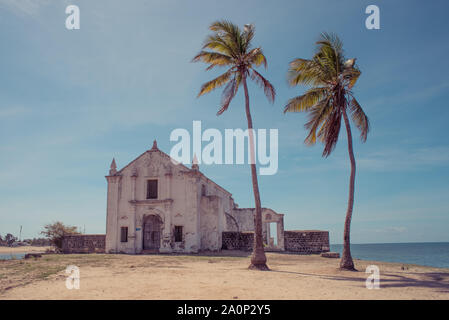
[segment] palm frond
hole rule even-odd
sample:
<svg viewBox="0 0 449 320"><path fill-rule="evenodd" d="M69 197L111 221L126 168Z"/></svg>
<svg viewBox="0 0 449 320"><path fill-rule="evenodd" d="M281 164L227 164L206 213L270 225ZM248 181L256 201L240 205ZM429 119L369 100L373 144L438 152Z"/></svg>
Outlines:
<svg viewBox="0 0 449 320"><path fill-rule="evenodd" d="M235 58L238 56L238 50L231 42L227 41L220 36L216 34L215 34L207 36L207 37L203 44L202 49L210 49L212 50L229 56Z"/></svg>
<svg viewBox="0 0 449 320"><path fill-rule="evenodd" d="M244 28L243 37L243 43L244 51L246 52L250 49L251 45L251 42L254 36L255 32L255 26L252 24L246 24Z"/></svg>
<svg viewBox="0 0 449 320"><path fill-rule="evenodd" d="M370 128L369 120L362 108L358 102L353 96L348 105L348 108L350 112L351 117L356 126L359 130L361 134L360 135L362 141L365 142Z"/></svg>
<svg viewBox="0 0 449 320"><path fill-rule="evenodd" d="M313 60L316 64L320 66L321 73L325 75L324 78L334 82L337 78L339 73L338 67L338 63L337 58L333 49L329 47L323 46L320 50L320 52L314 56Z"/></svg>
<svg viewBox="0 0 449 320"><path fill-rule="evenodd" d="M323 157L328 157L335 147L338 141L339 134L341 125L341 118L342 114L340 109L334 107L331 113L326 120L322 138L320 139L325 143L324 149L322 153Z"/></svg>
<svg viewBox="0 0 449 320"><path fill-rule="evenodd" d="M232 74L232 70L228 70L228 71L214 79L210 81L203 84L198 95L198 97L215 89L222 86L227 83L230 79Z"/></svg>
<svg viewBox="0 0 449 320"><path fill-rule="evenodd" d="M333 34L326 33L322 33L319 41L317 41L319 54L323 60L326 66L329 70L328 71L332 70L333 76L336 77L343 71L344 67L344 59L343 44L337 35Z"/></svg>
<svg viewBox="0 0 449 320"><path fill-rule="evenodd" d="M263 53L261 48L254 48L248 53L245 60L247 61L249 65L253 65L260 66L262 63L266 69L267 65L267 61L266 58Z"/></svg>
<svg viewBox="0 0 449 320"><path fill-rule="evenodd" d="M273 103L275 99L276 93L274 86L266 79L259 73L255 70L251 68L249 71L250 78L254 81L263 89L266 96L268 100L272 103Z"/></svg>
<svg viewBox="0 0 449 320"><path fill-rule="evenodd" d="M241 78L241 77L240 73L236 73L234 77L227 85L223 91L222 95L221 106L218 112L217 111L217 116L222 114L223 112L227 110L232 100L237 93L240 84Z"/></svg>
<svg viewBox="0 0 449 320"><path fill-rule="evenodd" d="M291 86L302 84L307 85L319 85L319 86L327 84L326 76L321 67L316 61L303 59L294 59L290 64L288 75L288 81Z"/></svg>
<svg viewBox="0 0 449 320"><path fill-rule="evenodd" d="M229 65L233 63L233 61L232 57L228 56L228 55L216 52L200 51L192 60L192 62L197 62L201 61L215 66L218 65L220 66Z"/></svg>
<svg viewBox="0 0 449 320"><path fill-rule="evenodd" d="M330 96L322 100L316 104L310 109L309 116L309 120L304 127L310 131L304 142L308 145L312 145L315 144L317 135L316 132L317 128L325 122L332 109L330 102Z"/></svg>
<svg viewBox="0 0 449 320"><path fill-rule="evenodd" d="M298 112L307 111L315 105L320 101L326 97L328 89L324 87L315 87L317 88L312 88L306 91L305 95L298 96L290 99L284 109L284 113L289 112Z"/></svg>
<svg viewBox="0 0 449 320"><path fill-rule="evenodd" d="M239 54L244 53L243 46L244 41L242 35L242 33L239 27L231 22L226 20L219 20L221 21L216 21L210 25L209 29L217 33L221 37L229 44L233 45L234 49Z"/></svg>
<svg viewBox="0 0 449 320"><path fill-rule="evenodd" d="M343 57L344 55L343 48L343 44L339 37L336 34L332 33L323 32L322 34L321 32L320 38L317 42L319 49L318 47L319 51L323 46L332 48L337 56Z"/></svg>
<svg viewBox="0 0 449 320"><path fill-rule="evenodd" d="M209 28L210 30L218 33L218 34L222 33L223 34L231 34L240 35L241 33L240 28L235 24L230 21L223 19L224 20L219 20L212 23Z"/></svg>

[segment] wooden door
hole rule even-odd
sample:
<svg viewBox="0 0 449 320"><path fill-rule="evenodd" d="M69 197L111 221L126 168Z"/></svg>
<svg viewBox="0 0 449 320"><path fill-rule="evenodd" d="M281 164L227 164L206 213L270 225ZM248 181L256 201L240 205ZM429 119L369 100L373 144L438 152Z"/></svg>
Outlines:
<svg viewBox="0 0 449 320"><path fill-rule="evenodd" d="M159 217L152 215L145 219L145 222L143 228L143 250L154 250L160 248L160 242L161 222Z"/></svg>

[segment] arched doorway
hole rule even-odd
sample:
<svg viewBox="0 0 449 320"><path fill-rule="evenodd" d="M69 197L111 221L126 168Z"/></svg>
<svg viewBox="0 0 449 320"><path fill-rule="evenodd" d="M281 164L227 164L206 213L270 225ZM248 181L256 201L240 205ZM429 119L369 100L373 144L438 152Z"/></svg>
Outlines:
<svg viewBox="0 0 449 320"><path fill-rule="evenodd" d="M160 246L161 231L162 221L160 217L156 215L150 215L145 218L143 226L143 250L159 250Z"/></svg>

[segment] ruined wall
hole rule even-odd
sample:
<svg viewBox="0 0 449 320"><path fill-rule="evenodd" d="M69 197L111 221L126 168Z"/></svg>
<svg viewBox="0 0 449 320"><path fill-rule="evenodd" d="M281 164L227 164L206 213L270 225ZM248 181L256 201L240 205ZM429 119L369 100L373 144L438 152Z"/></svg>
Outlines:
<svg viewBox="0 0 449 320"><path fill-rule="evenodd" d="M222 233L222 249L227 250L238 250L251 251L253 247L254 237L254 232L242 232L228 231Z"/></svg>
<svg viewBox="0 0 449 320"><path fill-rule="evenodd" d="M105 253L105 235L96 234L98 235L66 235L63 239L62 245L62 249L63 253Z"/></svg>
<svg viewBox="0 0 449 320"><path fill-rule="evenodd" d="M226 227L226 231L254 231L254 214L255 208L233 208L227 213L228 215L226 221L227 223Z"/></svg>
<svg viewBox="0 0 449 320"><path fill-rule="evenodd" d="M263 241L267 246L265 247L266 251L284 251L284 229L283 214L277 213L271 209L267 208L262 208L262 227ZM254 224L255 208L241 208L235 207L228 213L226 212L225 216L226 220L225 231L246 232L254 231ZM276 239L273 238L276 233ZM270 230L270 223L271 225L271 233Z"/></svg>
<svg viewBox="0 0 449 320"><path fill-rule="evenodd" d="M302 253L306 254L326 252L330 250L329 247L329 231L307 230L298 230L296 231L284 231L284 240L285 250L288 251Z"/></svg>
<svg viewBox="0 0 449 320"><path fill-rule="evenodd" d="M285 251L306 254L320 253L329 251L329 231L307 230L298 231L284 231L284 239ZM238 250L251 251L253 247L254 233L252 232L244 232L228 231L222 233L222 249L227 250ZM269 252L268 246L264 249Z"/></svg>
<svg viewBox="0 0 449 320"><path fill-rule="evenodd" d="M220 249L219 234L219 216L222 212L221 207L221 198L217 196L201 196L200 208L201 212L200 217L200 224L201 246L201 250L208 250L215 251Z"/></svg>

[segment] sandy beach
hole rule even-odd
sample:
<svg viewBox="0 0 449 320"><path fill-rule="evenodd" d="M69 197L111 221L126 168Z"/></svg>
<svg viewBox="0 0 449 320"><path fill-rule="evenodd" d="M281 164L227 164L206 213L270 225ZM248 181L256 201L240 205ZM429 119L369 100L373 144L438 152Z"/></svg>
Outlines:
<svg viewBox="0 0 449 320"><path fill-rule="evenodd" d="M27 253L42 253L51 248L50 246L28 246L8 247L0 246L0 254L8 254Z"/></svg>
<svg viewBox="0 0 449 320"><path fill-rule="evenodd" d="M106 255L102 254L70 255L47 255L37 259L0 261L0 299L251 299L416 299L449 299L449 269L444 269L419 266L356 260L358 272L338 271L338 259L323 258L316 255L294 255L275 253L268 253L269 265L272 271L264 272L247 270L249 257L246 253L234 252L232 256L210 255ZM65 269L68 265L77 265L80 270L80 289L67 289L65 285L66 278ZM380 268L380 289L366 289L365 282L368 276L365 272L366 267L373 264Z"/></svg>

